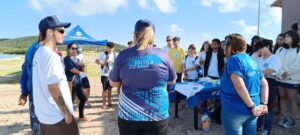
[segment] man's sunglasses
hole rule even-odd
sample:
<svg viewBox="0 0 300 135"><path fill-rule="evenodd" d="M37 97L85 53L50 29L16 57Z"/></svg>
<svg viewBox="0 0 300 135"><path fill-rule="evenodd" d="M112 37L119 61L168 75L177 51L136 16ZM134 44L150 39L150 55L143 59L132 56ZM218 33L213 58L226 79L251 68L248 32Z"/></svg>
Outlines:
<svg viewBox="0 0 300 135"><path fill-rule="evenodd" d="M65 30L63 29L54 29L57 30L60 34L64 34L65 32Z"/></svg>
<svg viewBox="0 0 300 135"><path fill-rule="evenodd" d="M71 50L78 50L78 48L76 48L72 47Z"/></svg>
<svg viewBox="0 0 300 135"><path fill-rule="evenodd" d="M167 39L166 41L171 41L171 39Z"/></svg>

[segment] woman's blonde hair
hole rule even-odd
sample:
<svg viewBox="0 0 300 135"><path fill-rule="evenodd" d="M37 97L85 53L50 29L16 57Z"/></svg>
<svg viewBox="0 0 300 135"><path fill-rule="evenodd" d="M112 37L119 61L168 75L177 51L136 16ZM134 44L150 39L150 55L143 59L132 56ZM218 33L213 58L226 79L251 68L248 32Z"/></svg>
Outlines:
<svg viewBox="0 0 300 135"><path fill-rule="evenodd" d="M152 27L153 26L148 26L150 27L145 27L142 31L134 33L134 45L135 43L138 47L138 50L143 50L147 48L148 48L148 46L154 43L154 31Z"/></svg>

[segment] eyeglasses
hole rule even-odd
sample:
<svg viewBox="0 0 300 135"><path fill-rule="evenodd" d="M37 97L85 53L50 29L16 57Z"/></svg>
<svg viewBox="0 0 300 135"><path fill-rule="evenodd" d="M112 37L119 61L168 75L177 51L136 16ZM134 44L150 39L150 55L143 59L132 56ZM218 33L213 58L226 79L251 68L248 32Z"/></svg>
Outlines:
<svg viewBox="0 0 300 135"><path fill-rule="evenodd" d="M165 40L168 41L168 42L172 40L170 39Z"/></svg>
<svg viewBox="0 0 300 135"><path fill-rule="evenodd" d="M64 34L65 32L65 30L63 29L54 29L57 30L60 34Z"/></svg>
<svg viewBox="0 0 300 135"><path fill-rule="evenodd" d="M76 48L72 47L71 50L77 50L79 48Z"/></svg>

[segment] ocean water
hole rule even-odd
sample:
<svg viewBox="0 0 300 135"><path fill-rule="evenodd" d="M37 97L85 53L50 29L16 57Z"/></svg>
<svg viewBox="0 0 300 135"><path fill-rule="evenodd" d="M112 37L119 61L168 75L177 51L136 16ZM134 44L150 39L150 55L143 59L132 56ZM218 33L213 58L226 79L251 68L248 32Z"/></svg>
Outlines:
<svg viewBox="0 0 300 135"><path fill-rule="evenodd" d="M0 60L13 58L18 57L18 55L12 54L0 54Z"/></svg>

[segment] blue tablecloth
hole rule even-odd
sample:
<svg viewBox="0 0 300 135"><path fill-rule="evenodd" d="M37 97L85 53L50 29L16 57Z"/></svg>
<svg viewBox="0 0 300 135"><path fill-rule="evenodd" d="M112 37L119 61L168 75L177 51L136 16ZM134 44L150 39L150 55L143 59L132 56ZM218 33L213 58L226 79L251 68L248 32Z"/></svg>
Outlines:
<svg viewBox="0 0 300 135"><path fill-rule="evenodd" d="M206 83L201 91L197 92L194 96L191 96L191 97L187 99L187 103L189 108L193 108L197 106L201 101L209 99L220 99L220 85L214 85L211 83ZM175 89L174 89L176 84L172 86L170 91L169 92L169 101L171 102L175 101L176 98ZM186 96L183 95L179 93L179 99L186 99Z"/></svg>

